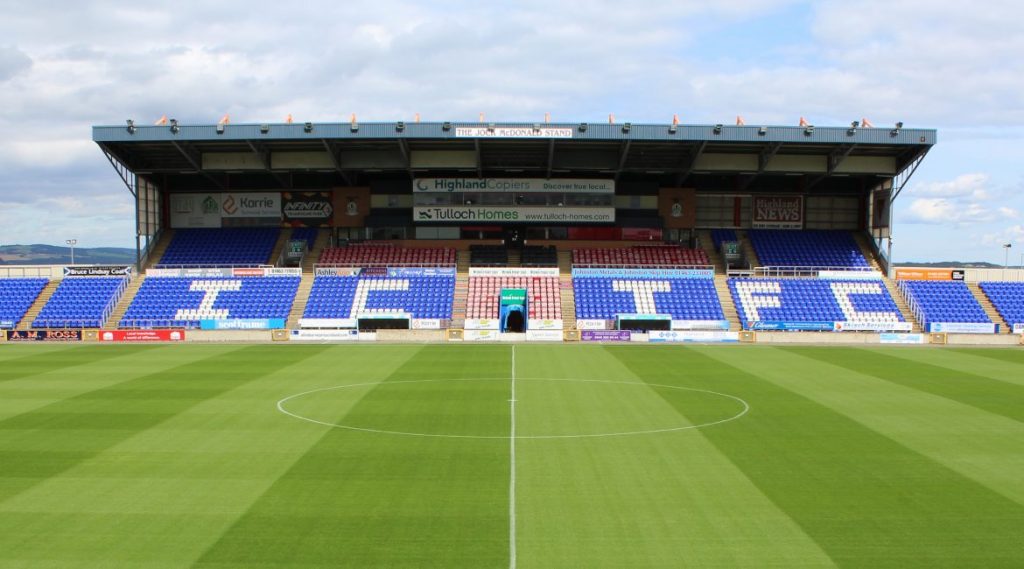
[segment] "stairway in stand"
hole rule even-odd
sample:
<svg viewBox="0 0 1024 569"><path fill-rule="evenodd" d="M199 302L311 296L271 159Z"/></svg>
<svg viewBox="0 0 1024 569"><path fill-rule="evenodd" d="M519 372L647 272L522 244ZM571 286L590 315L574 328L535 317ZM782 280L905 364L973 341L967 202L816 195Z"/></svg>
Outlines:
<svg viewBox="0 0 1024 569"><path fill-rule="evenodd" d="M521 252L519 249L511 248L507 250L508 257L508 261L507 266L512 267L517 267L521 266Z"/></svg>
<svg viewBox="0 0 1024 569"><path fill-rule="evenodd" d="M1008 325L999 314L991 301L977 283L968 283L968 287L972 294L982 307L989 318L992 322L999 324L1000 334L1008 334L1012 332L1012 325Z"/></svg>
<svg viewBox="0 0 1024 569"><path fill-rule="evenodd" d="M729 322L729 331L740 331L742 328L739 318L739 314L734 302L728 285L727 276L722 274L716 274L714 278L716 291L726 320Z"/></svg>
<svg viewBox="0 0 1024 569"><path fill-rule="evenodd" d="M563 330L574 330L576 326L575 299L571 273L572 262L571 259L572 251L558 251L559 278L560 304L561 312L563 323Z"/></svg>
<svg viewBox="0 0 1024 569"><path fill-rule="evenodd" d="M318 233L312 249L304 256L302 263L302 268L303 274L308 273L313 273L316 265L324 249L327 248L330 242L330 231L321 229Z"/></svg>
<svg viewBox="0 0 1024 569"><path fill-rule="evenodd" d="M299 328L299 321L302 317L309 299L315 276L313 272L303 272L300 283L287 318L286 328L293 329Z"/></svg>
<svg viewBox="0 0 1024 569"><path fill-rule="evenodd" d="M274 266L277 266L280 259L280 257L292 235L292 228L284 228L280 230L279 237L272 251L270 258L266 264Z"/></svg>
<svg viewBox="0 0 1024 569"><path fill-rule="evenodd" d="M39 314L42 309L52 296L61 281L57 280L50 280L47 284L25 314L22 320L16 328L18 330L30 330L32 322Z"/></svg>
<svg viewBox="0 0 1024 569"><path fill-rule="evenodd" d="M745 258L749 263L751 269L761 266L757 253L745 231L736 230L737 238L740 244L740 248Z"/></svg>
<svg viewBox="0 0 1024 569"><path fill-rule="evenodd" d="M882 268L866 235L860 232L854 232L853 234L854 238L857 243L862 254L873 269L881 272Z"/></svg>
<svg viewBox="0 0 1024 569"><path fill-rule="evenodd" d="M716 274L726 274L724 258L721 254L715 247L710 230L699 230L698 236L702 249L706 252L707 256L714 268Z"/></svg>
<svg viewBox="0 0 1024 569"><path fill-rule="evenodd" d="M163 230L163 232L157 243L154 245L149 254L144 265L144 268L151 268L158 264L175 235L175 230L167 228Z"/></svg>
<svg viewBox="0 0 1024 569"><path fill-rule="evenodd" d="M467 311L468 293L468 285L470 261L470 252L467 250L458 250L456 260L457 271L455 288L453 300L453 306L452 319L449 327L452 329L461 329L464 325Z"/></svg>
<svg viewBox="0 0 1024 569"><path fill-rule="evenodd" d="M145 275L138 275L130 282L102 328L108 330L116 330L119 326L119 324L136 295L145 279Z"/></svg>
<svg viewBox="0 0 1024 569"><path fill-rule="evenodd" d="M895 282L887 277L883 276L883 282L889 293L903 317L905 321L912 324L912 332L922 332L922 326L916 319L909 307L909 305L901 292L896 285Z"/></svg>

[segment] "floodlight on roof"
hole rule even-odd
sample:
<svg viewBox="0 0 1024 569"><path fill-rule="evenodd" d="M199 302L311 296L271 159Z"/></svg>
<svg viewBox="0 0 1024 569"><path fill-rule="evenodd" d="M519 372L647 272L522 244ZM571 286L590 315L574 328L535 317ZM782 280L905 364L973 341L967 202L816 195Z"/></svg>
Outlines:
<svg viewBox="0 0 1024 569"><path fill-rule="evenodd" d="M215 125L215 130L218 135L223 134L224 134L225 130L225 124L223 123L217 123L219 124Z"/></svg>
<svg viewBox="0 0 1024 569"><path fill-rule="evenodd" d="M582 122L581 122L578 127L579 132L586 132L588 128L588 123Z"/></svg>
<svg viewBox="0 0 1024 569"><path fill-rule="evenodd" d="M405 129L405 125L404 121L398 121L395 126L396 133L397 132L403 132Z"/></svg>
<svg viewBox="0 0 1024 569"><path fill-rule="evenodd" d="M126 129L129 134L133 134L136 132L136 128L133 119L127 119L126 122Z"/></svg>
<svg viewBox="0 0 1024 569"><path fill-rule="evenodd" d="M723 129L723 125L721 124L715 124L713 128L713 132L715 135L719 135L722 133Z"/></svg>
<svg viewBox="0 0 1024 569"><path fill-rule="evenodd" d="M809 124L804 127L804 131L803 131L805 136L809 136L813 135L814 130L814 126Z"/></svg>
<svg viewBox="0 0 1024 569"><path fill-rule="evenodd" d="M622 131L624 134L628 134L630 132L631 128L631 122L627 122L622 124Z"/></svg>
<svg viewBox="0 0 1024 569"><path fill-rule="evenodd" d="M759 126L758 135L763 136L767 134L767 130L768 130L766 126L761 126L760 128Z"/></svg>
<svg viewBox="0 0 1024 569"><path fill-rule="evenodd" d="M177 134L180 130L177 119L176 119L171 118L169 122L170 122L170 131L175 134Z"/></svg>
<svg viewBox="0 0 1024 569"><path fill-rule="evenodd" d="M269 124L261 124L259 128L261 134L265 134L269 133L270 128Z"/></svg>
<svg viewBox="0 0 1024 569"><path fill-rule="evenodd" d="M451 122L449 121L445 121L442 125L442 130L447 132L451 130L452 126Z"/></svg>
<svg viewBox="0 0 1024 569"><path fill-rule="evenodd" d="M358 123L353 121L350 125L350 131L354 133L359 131L359 125Z"/></svg>
<svg viewBox="0 0 1024 569"><path fill-rule="evenodd" d="M312 132L314 127L312 122L305 122L304 125L303 129L305 133L310 133Z"/></svg>
<svg viewBox="0 0 1024 569"><path fill-rule="evenodd" d="M903 121L899 121L895 123L895 127L890 133L890 135L896 137L899 133L899 132L903 127Z"/></svg>

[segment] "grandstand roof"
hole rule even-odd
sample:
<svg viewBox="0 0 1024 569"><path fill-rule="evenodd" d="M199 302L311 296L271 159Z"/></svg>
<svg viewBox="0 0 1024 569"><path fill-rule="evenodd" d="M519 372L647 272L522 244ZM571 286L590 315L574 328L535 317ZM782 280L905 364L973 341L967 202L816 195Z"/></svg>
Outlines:
<svg viewBox="0 0 1024 569"><path fill-rule="evenodd" d="M789 179L786 186L861 189L863 180L896 176L926 153L938 138L934 129L767 126L549 123L385 123L320 123L134 126L94 126L93 139L116 165L151 178L166 189L307 189L368 184L369 179L448 175L466 177L603 177L652 179L665 186L693 186L711 189L779 189L771 180Z"/></svg>

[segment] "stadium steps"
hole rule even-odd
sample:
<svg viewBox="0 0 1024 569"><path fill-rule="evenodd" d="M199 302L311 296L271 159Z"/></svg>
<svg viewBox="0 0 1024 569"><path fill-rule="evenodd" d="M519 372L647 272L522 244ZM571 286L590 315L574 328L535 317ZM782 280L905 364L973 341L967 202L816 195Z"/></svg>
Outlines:
<svg viewBox="0 0 1024 569"><path fill-rule="evenodd" d="M698 232L698 238L702 248L706 253L714 268L716 274L726 274L724 259L720 252L716 250L710 230L702 230Z"/></svg>
<svg viewBox="0 0 1024 569"><path fill-rule="evenodd" d="M330 242L330 231L320 230L312 248L303 259L302 266L303 274L314 272L315 266L318 262L323 250L329 246Z"/></svg>
<svg viewBox="0 0 1024 569"><path fill-rule="evenodd" d="M286 323L286 327L290 329L295 329L299 328L299 321L302 317L306 309L313 285L315 277L313 271L307 272L304 271L294 298L291 307Z"/></svg>
<svg viewBox="0 0 1024 569"><path fill-rule="evenodd" d="M268 265L278 266L278 262L280 257L292 235L292 229L288 228L280 231L278 239L272 251L270 258L267 262Z"/></svg>
<svg viewBox="0 0 1024 569"><path fill-rule="evenodd" d="M59 280L50 280L33 303L26 312L16 329L21 330L31 330L31 324L38 316L42 309L51 298L61 281Z"/></svg>
<svg viewBox="0 0 1024 569"><path fill-rule="evenodd" d="M145 279L145 275L137 275L128 285L118 302L115 306L110 316L104 324L103 329L113 330L118 328L120 323Z"/></svg>
<svg viewBox="0 0 1024 569"><path fill-rule="evenodd" d="M521 250L517 249L509 249L507 253L508 255L508 261L507 266L512 267L517 267L521 266Z"/></svg>
<svg viewBox="0 0 1024 569"><path fill-rule="evenodd" d="M468 286L470 259L471 254L469 250L458 250L456 259L457 273L453 301L452 319L450 324L450 328L455 329L459 329L463 328L467 312L468 294Z"/></svg>
<svg viewBox="0 0 1024 569"><path fill-rule="evenodd" d="M922 327L913 314L905 297L898 288L893 280L883 276L883 282L890 295L903 317L905 321L912 324L912 332L918 333L922 331Z"/></svg>
<svg viewBox="0 0 1024 569"><path fill-rule="evenodd" d="M980 287L978 283L967 283L968 288L972 294L984 310L986 314L991 321L1000 325L1000 334L1008 334L1012 332L1012 325L1008 325L999 314L991 301Z"/></svg>
<svg viewBox="0 0 1024 569"><path fill-rule="evenodd" d="M761 264L755 249L745 231L736 230L737 238L744 256L748 263L750 269L761 266Z"/></svg>
<svg viewBox="0 0 1024 569"><path fill-rule="evenodd" d="M866 235L860 232L853 232L854 239L858 245L861 253L868 262L872 269L882 272L882 268L870 244Z"/></svg>
<svg viewBox="0 0 1024 569"><path fill-rule="evenodd" d="M559 250L557 253L559 272L561 312L563 321L563 330L574 330L576 326L575 301L575 295L572 282L572 252L567 250Z"/></svg>
<svg viewBox="0 0 1024 569"><path fill-rule="evenodd" d="M717 273L714 277L716 291L724 314L729 323L729 331L738 331L742 329L741 323L739 319L739 314L732 297L728 283L728 279L727 275Z"/></svg>
<svg viewBox="0 0 1024 569"><path fill-rule="evenodd" d="M146 267L151 268L159 263L169 245L174 237L175 233L174 229L166 228L160 238L151 251L146 262Z"/></svg>

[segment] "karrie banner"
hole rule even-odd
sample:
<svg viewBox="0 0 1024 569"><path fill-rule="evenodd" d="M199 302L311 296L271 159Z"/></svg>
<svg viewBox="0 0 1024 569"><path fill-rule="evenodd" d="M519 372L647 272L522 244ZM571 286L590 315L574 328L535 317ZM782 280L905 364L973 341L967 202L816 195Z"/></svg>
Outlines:
<svg viewBox="0 0 1024 569"><path fill-rule="evenodd" d="M410 329L419 330L437 330L442 328L442 323L441 319L410 319Z"/></svg>
<svg viewBox="0 0 1024 569"><path fill-rule="evenodd" d="M911 268L903 269L898 268L895 272L895 276L896 280L914 280L937 281L960 281L964 280L965 273L963 270L943 269L925 269L927 268L915 269Z"/></svg>
<svg viewBox="0 0 1024 569"><path fill-rule="evenodd" d="M601 319L577 319L576 324L576 328L579 330L605 330L609 329L609 321Z"/></svg>
<svg viewBox="0 0 1024 569"><path fill-rule="evenodd" d="M76 342L82 340L83 334L81 330L7 330L6 337L8 342Z"/></svg>
<svg viewBox="0 0 1024 569"><path fill-rule="evenodd" d="M413 221L420 223L532 223L613 223L615 219L615 207L567 207L451 205L449 206L417 206L413 208Z"/></svg>
<svg viewBox="0 0 1024 569"><path fill-rule="evenodd" d="M274 192L261 192L259 193L226 193L221 196L221 218L281 218L281 194Z"/></svg>
<svg viewBox="0 0 1024 569"><path fill-rule="evenodd" d="M752 228L803 229L803 196L753 196L753 205Z"/></svg>
<svg viewBox="0 0 1024 569"><path fill-rule="evenodd" d="M100 331L97 339L101 342L175 342L184 341L186 336L185 330L179 329L171 330L108 330Z"/></svg>
<svg viewBox="0 0 1024 569"><path fill-rule="evenodd" d="M536 128L531 126L517 127L510 127L468 126L455 128L455 136L461 138L465 137L474 138L573 138L574 134L574 129L570 127L542 127Z"/></svg>
<svg viewBox="0 0 1024 569"><path fill-rule="evenodd" d="M74 276L131 276L131 266L66 266L63 271L65 277Z"/></svg>
<svg viewBox="0 0 1024 569"><path fill-rule="evenodd" d="M507 178L418 178L413 181L413 193L451 193L455 192L492 193L510 192L519 193L588 193L613 194L615 190L615 181L611 179L541 179Z"/></svg>

